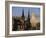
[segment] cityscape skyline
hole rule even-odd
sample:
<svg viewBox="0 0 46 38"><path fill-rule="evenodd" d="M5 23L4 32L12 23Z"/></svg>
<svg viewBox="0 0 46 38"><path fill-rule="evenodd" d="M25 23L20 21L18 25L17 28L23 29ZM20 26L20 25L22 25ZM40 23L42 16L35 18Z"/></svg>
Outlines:
<svg viewBox="0 0 46 38"><path fill-rule="evenodd" d="M37 18L40 17L40 9L39 8L19 7L16 8L14 7L12 8L12 20L13 22L12 22L13 27L12 27L13 29L12 29L13 31L17 31L18 30L18 31L24 31L24 30L40 30L40 18ZM37 17L37 16L39 16ZM26 17L28 17L26 18Z"/></svg>

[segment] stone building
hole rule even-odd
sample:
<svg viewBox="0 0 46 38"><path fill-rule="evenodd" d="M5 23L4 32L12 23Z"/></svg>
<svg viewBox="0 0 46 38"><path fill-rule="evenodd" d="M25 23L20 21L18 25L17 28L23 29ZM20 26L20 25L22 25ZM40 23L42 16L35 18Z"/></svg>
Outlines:
<svg viewBox="0 0 46 38"><path fill-rule="evenodd" d="M40 22L37 18L34 12L33 11L30 21L32 28L30 29L34 28L35 29L40 29L40 27L38 28L38 23L40 25Z"/></svg>

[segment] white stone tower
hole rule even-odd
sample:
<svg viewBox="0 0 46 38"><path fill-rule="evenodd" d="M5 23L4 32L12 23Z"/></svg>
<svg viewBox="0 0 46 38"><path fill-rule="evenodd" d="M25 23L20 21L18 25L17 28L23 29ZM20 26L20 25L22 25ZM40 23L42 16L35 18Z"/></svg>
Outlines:
<svg viewBox="0 0 46 38"><path fill-rule="evenodd" d="M33 11L30 21L32 25L32 27L36 27L37 21L37 19L35 13Z"/></svg>

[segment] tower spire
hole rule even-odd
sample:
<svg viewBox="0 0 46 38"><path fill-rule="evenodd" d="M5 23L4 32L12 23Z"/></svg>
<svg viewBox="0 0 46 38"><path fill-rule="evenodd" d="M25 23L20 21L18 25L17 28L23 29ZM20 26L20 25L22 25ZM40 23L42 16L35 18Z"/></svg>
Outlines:
<svg viewBox="0 0 46 38"><path fill-rule="evenodd" d="M22 9L22 17L24 17L24 9Z"/></svg>
<svg viewBox="0 0 46 38"><path fill-rule="evenodd" d="M28 11L28 29L32 28L31 27L30 22L30 8Z"/></svg>
<svg viewBox="0 0 46 38"><path fill-rule="evenodd" d="M28 10L28 20L30 20L30 10Z"/></svg>

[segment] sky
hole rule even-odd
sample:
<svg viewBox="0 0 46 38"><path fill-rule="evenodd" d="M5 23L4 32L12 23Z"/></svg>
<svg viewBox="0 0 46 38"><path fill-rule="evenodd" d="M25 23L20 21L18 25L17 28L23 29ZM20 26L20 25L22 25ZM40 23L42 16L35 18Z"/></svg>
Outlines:
<svg viewBox="0 0 46 38"><path fill-rule="evenodd" d="M36 16L37 14L39 17L40 13L40 8L36 8L28 7L12 7L12 16L22 16L22 11L24 8L24 14L27 18L28 14L28 10L29 11L31 16L32 12L34 12Z"/></svg>

